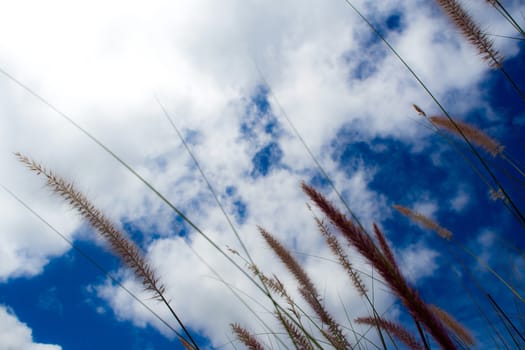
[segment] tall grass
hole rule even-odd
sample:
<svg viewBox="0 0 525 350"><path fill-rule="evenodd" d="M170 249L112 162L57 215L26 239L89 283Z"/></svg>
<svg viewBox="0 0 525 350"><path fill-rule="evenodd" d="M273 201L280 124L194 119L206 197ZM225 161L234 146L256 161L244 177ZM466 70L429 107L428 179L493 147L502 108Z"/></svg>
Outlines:
<svg viewBox="0 0 525 350"><path fill-rule="evenodd" d="M352 315L345 323L338 319L326 305L316 284L292 252L278 238L260 226L259 232L262 238L296 281L302 301L295 300L280 276L268 276L253 258L192 151L160 102L160 106L195 163L242 248L242 252L232 251L228 253L157 189L110 149L57 108L6 72L0 71L53 109L111 155L144 184L250 281L270 301L279 329L264 325L282 348L317 349L391 348L428 349L435 347L446 349L460 349L475 346L476 341L470 331L446 310L446 305L438 306L426 299L406 277L401 268L393 248L378 224L365 229L349 204L345 201L328 173L314 155L289 118L288 123L343 204L344 212L311 185L302 182L301 189L324 218L314 217L320 234L340 267L369 308L369 315ZM444 116L429 116L415 104L416 112L428 120L437 132L449 131L460 138L459 154L473 160L467 163L489 182L495 198L505 206L521 225L525 225L525 217L514 196L503 184L502 176L493 162L478 151L479 146L494 158L505 160L506 174L513 172L518 181L525 180L524 171L505 150L504 146L472 125L453 119L442 104L376 27L350 1L346 1L351 7L381 39L434 101ZM24 155L17 154L18 159L34 172L45 177L49 187L73 207L106 240L113 251L152 295L166 306L182 331L176 333L184 348L198 349L199 345L164 295L166 291L161 279L147 261L139 247L124 233L118 229L81 193L69 182ZM499 69L520 97L524 95L517 83L503 67L503 58L486 35L458 1L438 1L437 3L470 43L476 47L482 57L491 67ZM354 249L379 275L380 280L403 306L403 313L411 318L411 323L387 319L377 308L360 272L353 267L347 250L340 240ZM499 321L495 324L494 318L485 317L497 348L519 348L525 345L524 330L517 325L517 316L509 314L485 288L478 286ZM454 240L452 232L430 219L404 206L395 205L399 212L458 246L461 252L475 259L479 265L490 272L516 302L525 303L518 288L487 264L480 256ZM269 345L248 329L232 320L231 328L238 341L250 349L266 349ZM524 31L499 1L488 1L522 36ZM469 274L475 274L457 259L456 267ZM509 337L501 336L497 326L504 327ZM367 335L364 324L374 329L374 335ZM235 256L244 258L245 265L237 263ZM457 141L450 141L445 134L442 139L455 145ZM236 294L242 302L243 297Z"/></svg>

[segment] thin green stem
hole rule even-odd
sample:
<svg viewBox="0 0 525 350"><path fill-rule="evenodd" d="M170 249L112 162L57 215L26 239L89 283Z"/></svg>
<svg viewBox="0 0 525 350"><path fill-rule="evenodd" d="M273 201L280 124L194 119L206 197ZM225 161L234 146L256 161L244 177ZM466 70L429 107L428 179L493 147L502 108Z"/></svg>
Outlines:
<svg viewBox="0 0 525 350"><path fill-rule="evenodd" d="M500 310L498 305L494 303L494 301L491 296L487 292L487 297L491 303L491 306L495 309L496 313L500 319L502 324L509 334L509 335L514 342L516 346L517 349L522 349L518 341L513 334L512 329L510 329L508 324L507 324L506 320Z"/></svg>
<svg viewBox="0 0 525 350"><path fill-rule="evenodd" d="M500 156L510 164L521 176L525 177L525 173L517 163L505 153L502 153Z"/></svg>
<svg viewBox="0 0 525 350"><path fill-rule="evenodd" d="M493 34L489 33L482 33L485 35L490 36L503 38L508 39L520 41L525 41L525 38L516 37L504 35Z"/></svg>
<svg viewBox="0 0 525 350"><path fill-rule="evenodd" d="M494 270L482 259L475 254L466 247L462 245L458 242L455 243L465 252L472 257L481 265L502 283L506 288L510 290L512 294L518 298L522 303L525 303L525 299L504 279Z"/></svg>
<svg viewBox="0 0 525 350"><path fill-rule="evenodd" d="M509 324L516 334L525 342L525 338L522 334L516 327L512 321L503 310L496 301L490 294L487 294L487 296L491 302L496 308L498 311L504 318Z"/></svg>
<svg viewBox="0 0 525 350"><path fill-rule="evenodd" d="M518 32L520 34L525 37L525 32L521 27L515 20L511 14L510 14L499 0L494 0L496 1L490 1L490 2L498 11Z"/></svg>
<svg viewBox="0 0 525 350"><path fill-rule="evenodd" d="M525 94L506 70L503 67L503 66L498 67L498 68L511 85L512 87L522 100L525 100Z"/></svg>

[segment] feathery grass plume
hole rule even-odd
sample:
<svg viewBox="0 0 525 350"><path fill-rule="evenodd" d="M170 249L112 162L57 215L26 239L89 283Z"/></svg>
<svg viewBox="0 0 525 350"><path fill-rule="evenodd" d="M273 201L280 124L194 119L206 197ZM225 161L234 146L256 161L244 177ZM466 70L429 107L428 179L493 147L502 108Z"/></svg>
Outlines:
<svg viewBox="0 0 525 350"><path fill-rule="evenodd" d="M471 16L461 5L457 0L436 0L439 5L446 13L460 30L463 35L472 45L476 47L483 60L487 61L490 67L495 68L501 68L502 66L503 57L494 47L493 43L481 29Z"/></svg>
<svg viewBox="0 0 525 350"><path fill-rule="evenodd" d="M194 350L195 348L185 346L189 343L184 338L182 334L178 332L175 328L156 312L143 302L137 295L127 288L115 277L108 271L95 259L91 255L87 253L52 225L44 218L34 210L30 206L14 193L6 187L0 184L1 188L8 193L18 202L50 229L56 233L61 238L75 251L94 267L126 293L135 301L142 306L163 324L172 331L186 348Z"/></svg>
<svg viewBox="0 0 525 350"><path fill-rule="evenodd" d="M285 299L290 307L289 311L290 310L298 320L300 318L300 314L295 305L295 303L287 291L284 285L275 275L271 278L262 273L256 265L251 265L247 268L256 276L259 277L262 282L271 290L275 292Z"/></svg>
<svg viewBox="0 0 525 350"><path fill-rule="evenodd" d="M396 273L401 274L399 267L396 261L393 253L388 243L384 234L378 227L374 222L373 227L374 233L378 242L382 252L392 266L393 269L395 269Z"/></svg>
<svg viewBox="0 0 525 350"><path fill-rule="evenodd" d="M428 118L433 124L437 126L447 130L452 133L459 134L458 127L465 137L470 141L476 144L484 149L488 152L495 157L501 154L504 150L504 146L484 133L478 129L468 124L463 122L457 121L452 122L449 118L441 116L432 116Z"/></svg>
<svg viewBox="0 0 525 350"><path fill-rule="evenodd" d="M374 266L394 293L399 297L403 304L414 319L422 324L432 336L437 343L444 349L457 349L441 322L432 312L416 291L410 286L406 280L392 265L388 259L375 244L370 237L358 226L348 219L330 202L322 195L312 187L303 182L302 185L303 190L323 213L325 214L352 246Z"/></svg>
<svg viewBox="0 0 525 350"><path fill-rule="evenodd" d="M199 349L199 347L193 339L180 319L172 308L167 300L164 296L165 288L151 266L147 262L138 246L132 241L122 232L114 226L112 222L79 191L75 188L73 184L60 177L33 160L17 152L15 154L20 162L24 163L30 170L45 176L47 180L47 185L80 213L80 215L108 242L113 253L119 257L125 265L133 271L135 275L141 282L145 289L153 294L153 298L163 302L177 321L192 344L192 349ZM185 339L180 338L182 342Z"/></svg>
<svg viewBox="0 0 525 350"><path fill-rule="evenodd" d="M314 349L310 341L304 334L304 333L299 330L296 325L287 318L283 317L282 313L277 311L276 316L281 322L285 328L291 339L297 349L306 350L312 350Z"/></svg>
<svg viewBox="0 0 525 350"><path fill-rule="evenodd" d="M232 330L240 342L241 341L248 349L253 350L263 350L265 349L261 343L257 340L255 336L251 334L244 328L238 324L230 324Z"/></svg>
<svg viewBox="0 0 525 350"><path fill-rule="evenodd" d="M449 240L452 238L452 232L447 229L442 227L434 221L427 217L410 209L400 205L392 205L397 211L406 216L412 220L419 223L423 226L427 228L436 232L440 236L444 239Z"/></svg>
<svg viewBox="0 0 525 350"><path fill-rule="evenodd" d="M452 120L452 119L447 113L446 116L433 116L428 118L436 128L441 127L461 137L467 144L473 155L479 160L497 189L505 206L516 219L523 228L525 228L525 217L517 204L512 199L504 188L502 184L486 162L476 149L473 144L477 144L488 152L494 157L498 156L502 158L506 161L524 177L525 174L515 162L504 153L504 146L474 127L462 122ZM487 185L491 189L492 185L483 174L480 173L476 166L473 165L468 158L464 156L459 152ZM525 94L520 92L524 100Z"/></svg>
<svg viewBox="0 0 525 350"><path fill-rule="evenodd" d="M53 191L59 195L81 214L100 235L106 239L112 250L123 262L126 266L130 268L141 281L146 290L151 291L155 299L161 300L165 289L149 264L147 263L140 250L128 237L113 225L109 219L98 209L80 192L73 185L22 154L16 153L17 158L30 169L39 175L42 174L47 178L47 184Z"/></svg>
<svg viewBox="0 0 525 350"><path fill-rule="evenodd" d="M429 303L429 307L435 314L445 325L448 328L462 340L460 341L464 342L467 346L473 346L475 342L473 337L469 331L459 322L452 316L444 310L435 305Z"/></svg>
<svg viewBox="0 0 525 350"><path fill-rule="evenodd" d="M313 283L305 271L291 254L279 241L263 228L259 226L259 231L266 242L294 276L299 284L299 292L305 300L311 307L323 324L327 325L328 331L321 330L324 336L338 349L347 349L350 345L343 333L340 326L322 305L319 299L319 295Z"/></svg>
<svg viewBox="0 0 525 350"><path fill-rule="evenodd" d="M295 316L296 321L292 322L288 316L283 314L277 307L275 311L275 315L286 331L293 343L300 349L313 350L313 346L306 333L305 329L301 326L300 330L295 323L301 324L301 313L297 308L296 304L287 291L283 283L274 274L272 278L270 278L260 271L256 265L251 265L248 267L270 290L275 292L285 299L289 306L289 311Z"/></svg>
<svg viewBox="0 0 525 350"><path fill-rule="evenodd" d="M376 326L377 325L396 337L411 349L414 350L425 350L422 344L416 340L414 336L400 324L387 320L383 318L361 317L356 319L355 322L360 324L364 324Z"/></svg>
<svg viewBox="0 0 525 350"><path fill-rule="evenodd" d="M286 248L272 235L262 227L258 227L259 231L266 242L272 249L275 253L287 267L297 280L302 288L310 293L310 294L317 295L316 288L304 269L300 265Z"/></svg>
<svg viewBox="0 0 525 350"><path fill-rule="evenodd" d="M342 246L335 235L331 233L326 225L323 221L316 217L315 216L315 220L321 233L332 252L337 258L340 264L348 275L353 283L355 288L359 292L360 296L365 296L367 293L367 289L362 280L359 274L355 271L343 250Z"/></svg>

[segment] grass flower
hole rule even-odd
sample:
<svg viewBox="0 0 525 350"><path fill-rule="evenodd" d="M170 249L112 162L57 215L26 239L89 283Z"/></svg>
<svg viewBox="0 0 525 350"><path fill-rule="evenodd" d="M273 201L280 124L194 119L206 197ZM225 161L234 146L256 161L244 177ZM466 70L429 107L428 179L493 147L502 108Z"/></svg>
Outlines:
<svg viewBox="0 0 525 350"><path fill-rule="evenodd" d="M133 270L136 277L140 279L145 289L152 292L155 299L161 299L166 288L160 282L153 269L146 261L140 250L125 234L115 227L107 217L98 209L79 191L73 185L29 158L24 156L19 153L15 153L19 160L23 163L31 170L46 177L48 186L79 212L82 217L86 219L91 226L108 242L111 249L123 262L126 266Z"/></svg>
<svg viewBox="0 0 525 350"><path fill-rule="evenodd" d="M255 336L250 333L244 328L238 324L232 324L230 325L232 329L232 330L237 337L239 341L241 341L248 349L253 350L263 350L265 349L263 345L259 342Z"/></svg>
<svg viewBox="0 0 525 350"><path fill-rule="evenodd" d="M471 16L461 5L457 0L437 0L437 2L456 26L460 30L462 34L472 45L476 47L483 60L487 61L490 67L495 68L501 68L503 59L503 57L494 47L493 43L481 29Z"/></svg>
<svg viewBox="0 0 525 350"><path fill-rule="evenodd" d="M131 269L135 275L141 282L145 289L153 294L153 298L163 302L177 321L192 344L192 349L200 349L182 322L170 305L164 295L165 291L165 287L160 281L153 268L149 265L138 246L121 231L97 208L71 183L50 171L41 165L20 153L16 153L17 158L23 163L32 171L45 176L49 187L79 212L82 217L107 241L113 253L121 259L125 266ZM189 344L186 340L181 337L179 338L185 347Z"/></svg>
<svg viewBox="0 0 525 350"><path fill-rule="evenodd" d="M312 187L304 183L302 185L303 190L323 213L327 216L334 226L336 226L349 243L357 249L359 253L369 261L380 274L391 289L400 299L415 321L421 323L443 349L456 349L455 345L439 319L434 314L416 291L409 284L380 249L376 245L371 238L358 226L348 219L331 203L322 195Z"/></svg>
<svg viewBox="0 0 525 350"><path fill-rule="evenodd" d="M420 224L426 228L434 231L440 236L444 239L449 240L452 238L452 233L447 229L442 227L437 223L431 219L423 215L403 206L399 205L392 205L397 211L406 216L412 220Z"/></svg>
<svg viewBox="0 0 525 350"><path fill-rule="evenodd" d="M468 140L484 149L495 157L503 153L505 147L478 129L466 123L458 121L452 122L449 118L441 116L431 116L429 119L433 124L455 134L459 134L458 127Z"/></svg>

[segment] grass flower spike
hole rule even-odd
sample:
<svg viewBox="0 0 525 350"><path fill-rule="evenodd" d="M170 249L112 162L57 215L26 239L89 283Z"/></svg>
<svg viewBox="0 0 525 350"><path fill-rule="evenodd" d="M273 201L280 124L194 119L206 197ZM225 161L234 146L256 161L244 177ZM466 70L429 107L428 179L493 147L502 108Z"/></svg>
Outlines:
<svg viewBox="0 0 525 350"><path fill-rule="evenodd" d="M364 317L354 320L359 324L363 324L374 325L378 324L382 329L386 330L400 340L412 350L422 350L424 349L423 345L416 340L406 329L397 323L380 318Z"/></svg>
<svg viewBox="0 0 525 350"><path fill-rule="evenodd" d="M410 209L400 205L393 205L394 208L402 214L406 216L412 220L420 224L426 228L435 231L440 236L444 239L449 240L452 238L452 233L447 229L442 227L434 221L427 217Z"/></svg>
<svg viewBox="0 0 525 350"><path fill-rule="evenodd" d="M153 293L154 298L161 300L166 288L160 282L154 271L146 261L138 247L127 237L111 223L109 219L104 216L101 211L94 206L84 195L75 188L73 184L68 182L29 158L24 156L19 153L16 153L17 158L30 169L38 174L43 174L47 180L47 184L53 191L59 195L81 214L98 233L107 240L112 250L123 262L128 267L133 270L136 277L140 279L145 289Z"/></svg>
<svg viewBox="0 0 525 350"><path fill-rule="evenodd" d="M503 59L503 57L494 47L493 43L481 29L471 16L461 5L457 0L436 0L439 5L446 13L463 35L472 45L476 47L483 60L487 61L489 65L494 68L501 68Z"/></svg>
<svg viewBox="0 0 525 350"><path fill-rule="evenodd" d="M238 324L232 324L230 325L232 329L232 330L237 337L239 341L241 341L248 349L253 350L263 350L265 349L263 345L250 333L244 328Z"/></svg>
<svg viewBox="0 0 525 350"><path fill-rule="evenodd" d="M478 129L474 127L463 122L457 121L452 122L449 118L440 116L432 116L428 119L435 125L446 130L455 134L459 134L458 127L463 134L468 140L484 149L488 152L495 157L501 154L504 150L504 146L484 133Z"/></svg>
<svg viewBox="0 0 525 350"><path fill-rule="evenodd" d="M98 209L79 191L72 184L36 162L25 156L19 153L15 153L20 162L24 163L30 170L46 177L47 185L80 213L83 218L107 241L114 254L120 258L126 267L130 268L141 282L145 289L153 294L153 298L164 303L179 324L191 343L193 349L200 349L178 316L172 308L164 295L165 291L165 287L160 281L153 268L148 264L139 247L122 232ZM181 337L181 341L186 347L189 342Z"/></svg>

